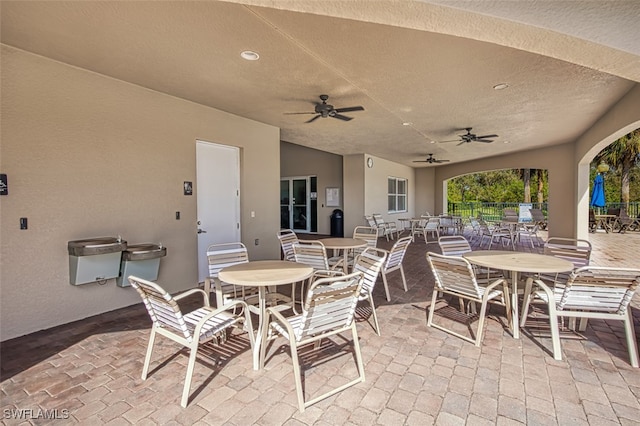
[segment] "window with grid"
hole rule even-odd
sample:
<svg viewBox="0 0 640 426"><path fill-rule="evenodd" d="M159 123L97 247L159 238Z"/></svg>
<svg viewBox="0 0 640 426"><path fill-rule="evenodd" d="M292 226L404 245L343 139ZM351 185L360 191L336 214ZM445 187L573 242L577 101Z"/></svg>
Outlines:
<svg viewBox="0 0 640 426"><path fill-rule="evenodd" d="M407 180L405 179L393 177L388 177L388 213L403 212L407 212Z"/></svg>

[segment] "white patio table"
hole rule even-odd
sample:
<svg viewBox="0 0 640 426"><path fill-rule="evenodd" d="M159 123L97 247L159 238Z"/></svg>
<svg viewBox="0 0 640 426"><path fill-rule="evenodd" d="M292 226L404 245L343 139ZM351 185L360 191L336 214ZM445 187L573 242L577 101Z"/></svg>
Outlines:
<svg viewBox="0 0 640 426"><path fill-rule="evenodd" d="M571 262L554 256L525 252L481 250L464 253L463 257L473 264L499 270L506 270L511 272L512 290L511 289L512 329L513 337L517 339L520 337L519 328L518 297L517 289L520 272L541 273L555 273L572 271L575 267Z"/></svg>
<svg viewBox="0 0 640 426"><path fill-rule="evenodd" d="M253 351L253 366L254 370L259 370L259 363L260 345L262 344L263 328L269 326L264 322L267 302L267 296L266 291L267 287L281 285L289 284L293 285L298 282L308 279L313 275L313 268L303 264L288 261L278 260L259 260L238 264L222 269L219 273L219 279L224 282L240 286L257 287L258 289L259 304L258 309L259 322L255 344Z"/></svg>

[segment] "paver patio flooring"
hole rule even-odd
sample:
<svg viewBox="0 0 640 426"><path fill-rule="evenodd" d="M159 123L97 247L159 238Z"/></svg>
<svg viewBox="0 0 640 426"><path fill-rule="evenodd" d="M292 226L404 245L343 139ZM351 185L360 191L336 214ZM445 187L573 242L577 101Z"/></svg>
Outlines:
<svg viewBox="0 0 640 426"><path fill-rule="evenodd" d="M386 301L381 279L374 292L382 336L377 336L365 318L359 317L358 330L365 363L366 381L314 405L302 413L298 413L291 360L282 338L270 345L265 370L253 371L247 335L238 334L221 347L207 346L195 368L189 406L184 410L179 404L188 356L173 343L159 337L153 358L151 376L144 382L140 377L151 322L140 304L1 343L1 403L3 424L60 424L69 423L122 425L126 424L297 425L375 424L394 425L520 424L541 425L589 424L593 425L640 424L640 370L630 367L622 323L591 320L584 336L562 331L563 361L555 361L550 353L551 342L544 330L525 334L518 341L512 338L500 307L490 309L484 340L480 348L425 325L434 281L424 257L427 250L439 252L437 244L413 243L404 262L409 291L404 293L398 272L390 274L391 302ZM640 233L592 234L592 264L640 267ZM355 366L351 352L340 351L343 341L324 345L330 359L306 368L305 389L312 394L353 376ZM640 336L640 294L632 301L635 328ZM53 414L65 419L52 420L24 418ZM392 244L380 239L380 246L389 248Z"/></svg>

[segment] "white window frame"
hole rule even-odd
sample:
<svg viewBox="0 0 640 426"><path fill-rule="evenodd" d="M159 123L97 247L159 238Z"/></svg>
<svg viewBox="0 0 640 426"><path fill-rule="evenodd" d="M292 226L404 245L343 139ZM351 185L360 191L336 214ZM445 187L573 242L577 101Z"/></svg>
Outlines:
<svg viewBox="0 0 640 426"><path fill-rule="evenodd" d="M388 194L387 201L388 213L393 213L408 212L408 179L390 176L388 178ZM389 209L389 201L391 197L394 197L394 209ZM398 209L399 202L398 204L399 199L404 199L404 209ZM404 182L404 192L399 192L399 182ZM392 180L393 182L394 192L390 192L390 186Z"/></svg>

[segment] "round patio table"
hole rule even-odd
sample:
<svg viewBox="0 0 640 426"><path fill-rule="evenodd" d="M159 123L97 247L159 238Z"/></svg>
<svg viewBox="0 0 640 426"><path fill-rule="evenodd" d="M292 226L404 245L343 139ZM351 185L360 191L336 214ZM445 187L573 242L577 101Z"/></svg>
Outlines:
<svg viewBox="0 0 640 426"><path fill-rule="evenodd" d="M564 259L548 255L533 253L523 252L488 250L471 251L462 255L463 257L473 264L494 269L511 271L512 291L511 297L512 321L512 328L513 338L519 339L519 333L518 295L517 290L519 275L520 272L540 273L553 273L568 272L574 269L573 263Z"/></svg>
<svg viewBox="0 0 640 426"><path fill-rule="evenodd" d="M333 238L326 238L318 240L323 243L326 249L342 250L343 254L343 271L348 274L348 249L358 248L367 246L366 240L344 237L335 237Z"/></svg>
<svg viewBox="0 0 640 426"><path fill-rule="evenodd" d="M313 268L303 264L288 261L278 260L260 260L258 261L251 261L234 265L221 270L218 276L220 280L226 283L242 286L257 287L258 289L259 304L258 309L259 322L255 344L253 350L253 358L254 370L259 370L259 364L260 346L262 343L263 329L269 325L264 321L266 314L266 288L272 286L291 284L305 280L309 278L313 275ZM292 299L291 303L296 303Z"/></svg>

